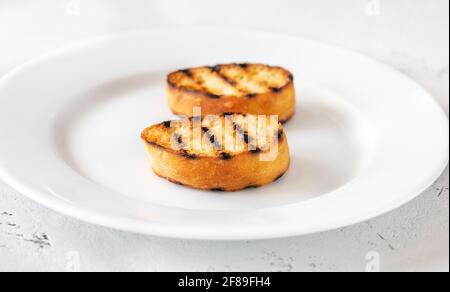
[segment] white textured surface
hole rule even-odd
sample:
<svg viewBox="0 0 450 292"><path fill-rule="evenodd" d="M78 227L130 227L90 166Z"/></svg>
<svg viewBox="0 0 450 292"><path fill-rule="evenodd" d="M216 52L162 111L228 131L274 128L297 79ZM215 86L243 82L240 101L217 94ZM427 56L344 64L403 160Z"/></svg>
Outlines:
<svg viewBox="0 0 450 292"><path fill-rule="evenodd" d="M449 270L449 179L448 170L431 188L416 200L396 211L366 223L327 233L289 239L249 242L203 242L163 239L120 232L79 222L56 213L34 203L0 182L0 271L46 270L65 271L75 254L80 256L80 268L84 271L94 270L195 271L363 271L367 263L365 258L368 252L375 251L380 254L381 270ZM208 25L238 27L278 32L321 40L356 49L392 65L412 77L427 88L439 101L448 112L449 84L448 66L449 37L449 2L444 0L246 0L209 1L205 0L160 0L150 1L138 0L131 2L123 0L45 0L37 1L15 0L0 0L0 75L30 58L62 45L88 37L111 32L164 25Z"/></svg>

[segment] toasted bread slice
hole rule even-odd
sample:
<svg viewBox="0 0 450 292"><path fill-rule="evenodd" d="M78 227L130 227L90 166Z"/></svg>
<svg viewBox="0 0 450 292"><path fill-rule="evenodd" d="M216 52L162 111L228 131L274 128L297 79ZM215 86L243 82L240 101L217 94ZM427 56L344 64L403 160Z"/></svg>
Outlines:
<svg viewBox="0 0 450 292"><path fill-rule="evenodd" d="M282 176L289 168L290 158L287 140L281 124L267 117L248 115L228 114L219 116L214 119L208 118L193 118L183 121L169 121L149 127L143 131L142 136L153 170L157 175L172 182L198 189L218 191L237 191L242 189L259 187L273 182Z"/></svg>
<svg viewBox="0 0 450 292"><path fill-rule="evenodd" d="M228 112L268 115L278 115L280 122L286 122L295 114L296 96L292 74L283 68L257 64L229 64L210 67L204 67L182 70L172 73L168 77L168 85L167 90L170 107L175 114L190 116L194 116L193 107L200 107L203 116Z"/></svg>

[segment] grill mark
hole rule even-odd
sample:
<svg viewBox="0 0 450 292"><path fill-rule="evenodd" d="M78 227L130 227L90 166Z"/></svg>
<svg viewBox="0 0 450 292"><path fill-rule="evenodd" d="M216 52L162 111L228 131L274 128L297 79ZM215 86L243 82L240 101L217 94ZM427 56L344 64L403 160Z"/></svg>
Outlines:
<svg viewBox="0 0 450 292"><path fill-rule="evenodd" d="M185 145L182 138L180 134L176 133L173 134L173 139L177 144L180 148L185 148Z"/></svg>
<svg viewBox="0 0 450 292"><path fill-rule="evenodd" d="M225 152L222 152L220 155L221 160L230 160L234 157L233 156Z"/></svg>
<svg viewBox="0 0 450 292"><path fill-rule="evenodd" d="M206 127L202 127L202 129L209 141L214 147L217 151L218 150L222 149L222 145L218 142L215 136L215 135L210 133L210 129Z"/></svg>
<svg viewBox="0 0 450 292"><path fill-rule="evenodd" d="M253 150L251 150L249 151L253 154L258 154L262 152L262 149L261 148L257 148Z"/></svg>
<svg viewBox="0 0 450 292"><path fill-rule="evenodd" d="M220 72L222 67L220 66L222 65L217 65L212 67L211 66L211 70L214 72L219 73Z"/></svg>
<svg viewBox="0 0 450 292"><path fill-rule="evenodd" d="M181 72L191 79L200 89L200 91L205 93L206 96L213 99L219 99L223 96L215 94L211 93L209 89L205 85L203 82L199 80L199 79L193 71L189 69L185 69L187 70L182 70Z"/></svg>
<svg viewBox="0 0 450 292"><path fill-rule="evenodd" d="M233 121L234 129L241 137L242 137L244 141L248 146L248 150L250 153L257 154L261 152L262 150L254 145L254 139L251 137L249 135L246 131L243 130L241 126L234 122Z"/></svg>
<svg viewBox="0 0 450 292"><path fill-rule="evenodd" d="M235 89L242 95L244 95L244 96L248 94L248 91L245 90L239 86L239 80L232 78L223 73L221 69L223 68L219 65L218 66L212 67L212 71L216 73L218 77L219 77L226 83L231 86Z"/></svg>
<svg viewBox="0 0 450 292"><path fill-rule="evenodd" d="M247 132L243 130L241 126L234 122L233 121L234 129L242 138L243 138L245 143L248 144L252 142L252 138L249 136Z"/></svg>

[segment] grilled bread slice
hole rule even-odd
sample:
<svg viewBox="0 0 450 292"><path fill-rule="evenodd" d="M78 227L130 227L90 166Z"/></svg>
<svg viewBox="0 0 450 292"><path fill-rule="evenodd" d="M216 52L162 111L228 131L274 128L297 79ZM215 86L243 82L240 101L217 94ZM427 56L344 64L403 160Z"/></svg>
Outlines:
<svg viewBox="0 0 450 292"><path fill-rule="evenodd" d="M292 74L283 68L257 64L229 64L210 67L204 67L182 70L172 73L168 77L168 83L167 90L170 107L175 114L190 116L194 116L193 107L201 107L202 115L218 114L229 112L264 115L278 115L280 122L286 122L295 114L296 96Z"/></svg>
<svg viewBox="0 0 450 292"><path fill-rule="evenodd" d="M212 118L192 118L184 120L164 122L145 129L141 134L154 172L159 176L175 183L198 189L229 192L264 186L277 180L288 170L290 163L290 157L287 139L281 124L265 116L227 114Z"/></svg>

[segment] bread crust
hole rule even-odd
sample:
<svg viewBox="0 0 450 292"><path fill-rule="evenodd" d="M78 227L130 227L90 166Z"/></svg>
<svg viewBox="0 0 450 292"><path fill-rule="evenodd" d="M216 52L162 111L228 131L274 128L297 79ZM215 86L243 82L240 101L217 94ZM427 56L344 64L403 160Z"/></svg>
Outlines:
<svg viewBox="0 0 450 292"><path fill-rule="evenodd" d="M287 122L295 114L296 102L296 94L293 75L285 69L280 67L271 67L266 65L252 64L245 64L246 67L257 66L261 68L267 68L285 76L286 80L282 86L278 87L270 87L257 93L249 92L237 94L227 94L217 95L206 89L200 88L190 88L179 84L178 79L180 74L186 74L186 72L195 72L195 70L219 70L213 68L228 68L231 66L243 66L244 65L230 64L226 65L218 65L214 67L201 67L177 71L170 74L167 79L167 90L168 102L172 112L178 115L194 116L193 107L201 107L202 115L216 115L228 112L248 114L271 115L277 115L282 123ZM234 82L229 80L225 77L226 81L232 86L235 86Z"/></svg>

